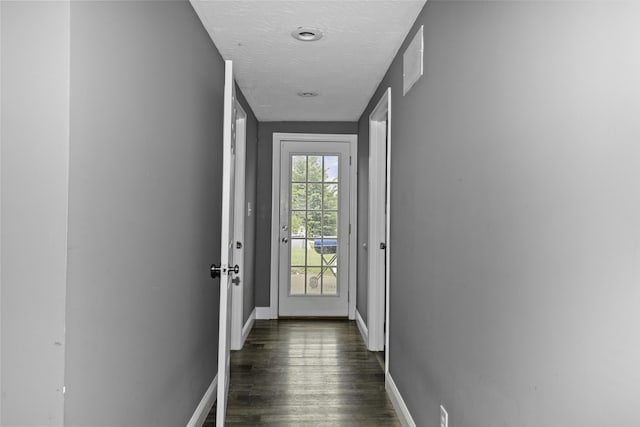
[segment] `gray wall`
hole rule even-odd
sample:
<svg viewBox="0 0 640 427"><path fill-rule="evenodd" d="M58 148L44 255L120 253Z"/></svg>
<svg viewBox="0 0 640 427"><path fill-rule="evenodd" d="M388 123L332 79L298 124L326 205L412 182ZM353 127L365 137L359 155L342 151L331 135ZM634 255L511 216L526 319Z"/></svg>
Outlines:
<svg viewBox="0 0 640 427"><path fill-rule="evenodd" d="M391 373L418 425L438 426L438 405L442 403L449 410L450 424L459 427L496 426L640 426L637 400L640 395L640 286L640 122L637 115L640 110L640 4L613 2L428 2L415 25L425 24L425 74L408 95L402 97L402 49L362 118L366 118L385 87L392 85L391 256Z"/></svg>
<svg viewBox="0 0 640 427"><path fill-rule="evenodd" d="M1 89L1 245L2 249L1 296L1 410L0 425L60 426L63 414L65 289L66 285L69 103L69 4L65 2L15 2L1 1Z"/></svg>
<svg viewBox="0 0 640 427"><path fill-rule="evenodd" d="M224 64L188 1L141 2L71 2L71 138L69 208L69 256L67 300L67 331L65 424L72 425L134 425L173 426L186 424L216 373L219 284L209 278L208 266L220 258L220 222Z"/></svg>
<svg viewBox="0 0 640 427"><path fill-rule="evenodd" d="M256 246L255 271L256 276L255 303L256 307L270 307L271 236L272 178L273 133L318 133L357 134L357 123L353 122L260 122L258 126L257 169L257 191Z"/></svg>
<svg viewBox="0 0 640 427"><path fill-rule="evenodd" d="M253 112L248 106L249 105L239 88L237 88L237 96L244 107L247 114L246 145L246 171L245 194L245 223L244 248L245 252L243 277L244 283L243 300L243 313L245 324L255 307L254 296L255 290L256 227L256 197L258 130L258 122ZM248 207L250 204L250 211Z"/></svg>

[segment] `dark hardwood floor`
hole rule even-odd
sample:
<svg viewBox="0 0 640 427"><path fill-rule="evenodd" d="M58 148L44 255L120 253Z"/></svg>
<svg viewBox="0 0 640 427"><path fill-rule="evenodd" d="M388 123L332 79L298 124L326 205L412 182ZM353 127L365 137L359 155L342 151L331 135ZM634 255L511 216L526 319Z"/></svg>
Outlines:
<svg viewBox="0 0 640 427"><path fill-rule="evenodd" d="M242 350L231 354L231 377L226 425L237 426L401 426L384 389L384 374L375 354L368 351L354 322L343 320L264 320L257 321ZM215 406L204 424L208 427L215 425Z"/></svg>

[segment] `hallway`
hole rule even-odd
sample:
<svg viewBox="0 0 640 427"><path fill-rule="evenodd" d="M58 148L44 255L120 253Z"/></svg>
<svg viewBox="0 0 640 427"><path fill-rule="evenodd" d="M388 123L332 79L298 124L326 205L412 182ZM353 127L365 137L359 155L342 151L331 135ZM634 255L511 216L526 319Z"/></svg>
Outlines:
<svg viewBox="0 0 640 427"><path fill-rule="evenodd" d="M640 1L265 0L66 0L46 1L0 0L0 426L83 427L200 427L214 423L211 410L218 399L217 425L387 425L451 427L516 426L640 427L640 347ZM289 315L322 315L305 311L336 295L347 298L348 320L274 320ZM306 293L329 291L325 299L309 295L310 306L291 314L280 301L302 294L303 273ZM357 141L348 153L333 149L334 137ZM385 373L363 343L371 350L387 350ZM338 222L338 212L349 207L349 224ZM333 250L350 261L334 266ZM333 168L337 151L344 167ZM303 138L308 147L293 150ZM349 181L349 190L334 190Z"/></svg>
<svg viewBox="0 0 640 427"><path fill-rule="evenodd" d="M374 353L367 351L355 322L336 320L258 320L241 351L231 353L231 378L227 416L227 425L329 426L361 426L365 425L400 426L392 405L385 392L383 369ZM215 426L215 406L207 418L205 426Z"/></svg>

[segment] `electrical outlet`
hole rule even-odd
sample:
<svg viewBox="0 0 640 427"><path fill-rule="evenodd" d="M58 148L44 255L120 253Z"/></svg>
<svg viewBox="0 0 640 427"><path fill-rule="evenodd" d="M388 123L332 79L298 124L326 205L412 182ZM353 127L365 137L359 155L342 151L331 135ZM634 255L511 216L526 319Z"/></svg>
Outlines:
<svg viewBox="0 0 640 427"><path fill-rule="evenodd" d="M440 427L448 427L448 414L444 407L441 404L440 406Z"/></svg>

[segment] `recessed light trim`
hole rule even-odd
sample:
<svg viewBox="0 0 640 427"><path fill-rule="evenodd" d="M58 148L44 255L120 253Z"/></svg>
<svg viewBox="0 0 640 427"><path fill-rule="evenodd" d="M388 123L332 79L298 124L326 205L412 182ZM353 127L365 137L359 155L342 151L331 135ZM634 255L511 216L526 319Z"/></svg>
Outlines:
<svg viewBox="0 0 640 427"><path fill-rule="evenodd" d="M298 96L305 98L317 97L319 95L318 92L312 91L302 91L297 93Z"/></svg>
<svg viewBox="0 0 640 427"><path fill-rule="evenodd" d="M306 42L310 42L320 40L323 36L323 32L319 29L308 27L299 27L291 33L292 37L300 41Z"/></svg>

